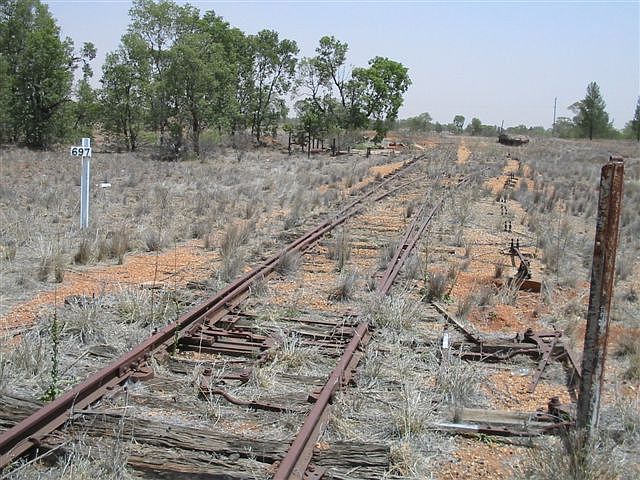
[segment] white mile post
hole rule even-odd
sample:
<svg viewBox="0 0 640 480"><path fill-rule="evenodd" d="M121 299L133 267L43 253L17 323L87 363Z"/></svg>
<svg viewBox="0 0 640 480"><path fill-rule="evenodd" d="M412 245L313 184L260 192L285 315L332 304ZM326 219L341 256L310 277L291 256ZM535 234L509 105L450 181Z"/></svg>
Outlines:
<svg viewBox="0 0 640 480"><path fill-rule="evenodd" d="M90 138L82 138L82 146L78 147L71 147L71 156L80 156L82 160L81 190L80 213L80 228L83 229L88 227L89 221L89 195L90 163L91 153Z"/></svg>

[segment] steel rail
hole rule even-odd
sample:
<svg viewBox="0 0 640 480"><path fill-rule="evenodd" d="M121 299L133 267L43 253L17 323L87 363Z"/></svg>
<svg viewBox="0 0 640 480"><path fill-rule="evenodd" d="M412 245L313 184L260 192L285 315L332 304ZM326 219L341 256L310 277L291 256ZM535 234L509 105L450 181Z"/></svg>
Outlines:
<svg viewBox="0 0 640 480"><path fill-rule="evenodd" d="M37 411L11 428L0 434L0 470L31 449L40 445L43 438L61 426L72 416L74 411L82 410L101 399L105 394L120 387L138 373L146 373L143 368L148 358L152 355L168 349L178 341L182 332L211 317L231 310L243 295L248 295L250 287L257 281L273 272L277 267L279 261L287 253L306 250L314 244L325 234L360 212L363 208L353 208L363 201L358 199L349 205L288 245L280 252L272 256L260 265L246 274L160 330L109 365L100 370L58 398ZM405 168L411 166L422 156L418 156L406 161L401 170L397 170L386 177L384 181L362 196L367 198L384 186L405 173Z"/></svg>
<svg viewBox="0 0 640 480"><path fill-rule="evenodd" d="M356 328L353 336L321 391L314 405L284 458L280 463L274 476L274 480L283 480L307 478L305 473L313 455L313 447L328 416L328 407L335 393L345 382L345 375L350 369L354 369L357 364L354 359L360 360L355 356L357 351L369 337L369 322L362 322Z"/></svg>
<svg viewBox="0 0 640 480"><path fill-rule="evenodd" d="M313 407L284 457L278 464L273 480L309 480L321 478L325 470L317 467L311 463L314 445L322 434L322 430L328 419L330 411L330 404L337 389L346 385L354 373L362 354L356 355L357 350L365 346L370 337L370 323L366 321L357 325L354 334L317 398ZM443 197L417 229L418 215L407 229L403 238L403 242L396 251L385 276L381 280L378 293L382 295L387 294L400 269L411 251L439 208L447 197ZM465 177L456 187L467 181L469 177ZM419 211L424 211L424 203ZM411 237L409 244L404 243ZM393 269L397 265L397 271Z"/></svg>
<svg viewBox="0 0 640 480"><path fill-rule="evenodd" d="M406 231L395 253L379 283L377 291L378 295L386 295L400 272L400 271L426 229L437 212L440 209L447 197L444 194L441 199L435 205L425 219L421 222L419 227L417 227L417 220L424 210L425 204L421 205L420 212ZM459 180L457 184L452 187L457 188L466 183L471 179L473 174L470 174Z"/></svg>

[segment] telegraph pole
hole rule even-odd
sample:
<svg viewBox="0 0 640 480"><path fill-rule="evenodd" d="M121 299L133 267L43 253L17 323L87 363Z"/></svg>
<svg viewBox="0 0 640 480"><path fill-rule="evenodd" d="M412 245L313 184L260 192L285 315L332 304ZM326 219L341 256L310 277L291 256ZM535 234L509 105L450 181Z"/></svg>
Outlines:
<svg viewBox="0 0 640 480"><path fill-rule="evenodd" d="M554 134L555 136L556 124L556 113L557 101L557 97L555 97L554 102L553 124L552 127L552 134Z"/></svg>

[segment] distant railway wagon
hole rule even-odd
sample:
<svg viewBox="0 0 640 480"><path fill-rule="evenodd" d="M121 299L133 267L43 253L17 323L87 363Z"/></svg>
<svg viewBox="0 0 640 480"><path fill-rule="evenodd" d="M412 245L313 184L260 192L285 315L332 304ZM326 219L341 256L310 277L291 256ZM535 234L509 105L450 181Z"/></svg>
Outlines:
<svg viewBox="0 0 640 480"><path fill-rule="evenodd" d="M505 145L512 146L520 146L529 143L529 138L525 136L521 135L511 135L503 133L499 135L498 139L498 143Z"/></svg>

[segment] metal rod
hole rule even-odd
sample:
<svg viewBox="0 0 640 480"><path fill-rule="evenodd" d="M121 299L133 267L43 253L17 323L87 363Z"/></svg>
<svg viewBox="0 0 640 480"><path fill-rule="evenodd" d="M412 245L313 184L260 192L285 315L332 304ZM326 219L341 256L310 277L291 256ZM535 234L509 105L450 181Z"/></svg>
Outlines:
<svg viewBox="0 0 640 480"><path fill-rule="evenodd" d="M613 294L613 286L615 271L615 259L618 242L619 224L623 187L624 164L621 157L611 157L609 162L602 167L598 206L598 214L591 277L591 282L582 363L582 376L577 408L577 427L584 432L581 436L583 442L588 442L598 425L601 393L603 385L604 367L606 358L610 307Z"/></svg>

